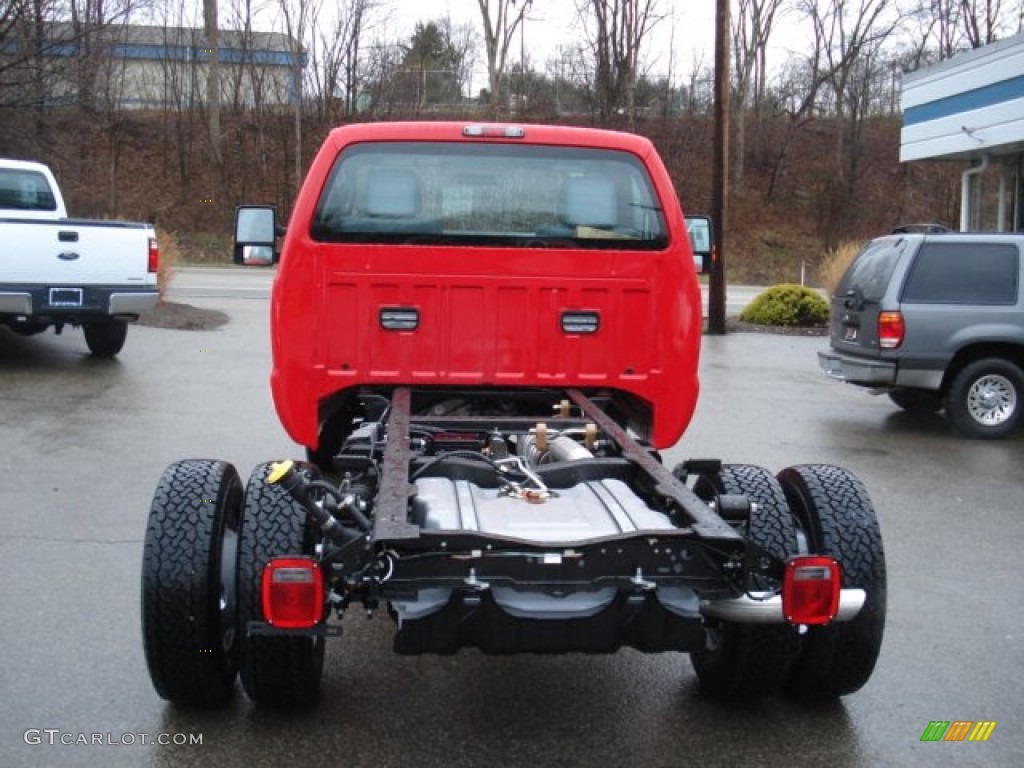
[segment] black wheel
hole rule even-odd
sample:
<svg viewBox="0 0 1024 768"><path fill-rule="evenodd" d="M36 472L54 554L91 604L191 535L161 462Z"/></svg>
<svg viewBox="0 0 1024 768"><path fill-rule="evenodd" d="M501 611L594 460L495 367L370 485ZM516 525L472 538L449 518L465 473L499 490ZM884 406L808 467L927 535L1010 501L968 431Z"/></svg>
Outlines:
<svg viewBox="0 0 1024 768"><path fill-rule="evenodd" d="M778 476L791 508L799 522L810 553L830 555L841 565L843 587L853 587L866 590L866 602L853 621L810 627L803 639L803 647L787 686L788 692L803 698L832 698L860 690L872 673L881 647L886 613L886 566L880 531L872 504L861 482L851 473L843 468L825 465L805 465L784 469Z"/></svg>
<svg viewBox="0 0 1024 768"><path fill-rule="evenodd" d="M938 412L942 406L942 400L938 393L926 390L916 389L901 389L899 390L892 390L887 393L890 400L896 405L909 413L930 414Z"/></svg>
<svg viewBox="0 0 1024 768"><path fill-rule="evenodd" d="M114 319L113 320L83 324L83 331L88 348L93 356L103 358L111 358L117 355L123 347L126 339L127 329L127 321Z"/></svg>
<svg viewBox="0 0 1024 768"><path fill-rule="evenodd" d="M970 438L993 439L1004 438L1014 431L1021 419L1024 406L1024 374L1018 366L1011 362L1000 358L984 358L968 364L956 374L946 393L945 408L947 418L960 433Z"/></svg>
<svg viewBox="0 0 1024 768"><path fill-rule="evenodd" d="M787 678L800 649L800 639L796 629L788 624L770 625L740 624L722 621L707 624L705 647L691 654L691 660L703 690L714 698L725 699L752 698L779 690ZM693 490L700 498L711 501L718 494L741 494L747 496L754 506L744 534L778 557L785 558L797 552L796 528L782 489L774 476L764 468L747 465L725 465L719 473L699 475ZM755 586L761 590L779 589L782 585L764 580Z"/></svg>
<svg viewBox="0 0 1024 768"><path fill-rule="evenodd" d="M235 573L242 489L237 471L230 463L208 460L187 460L170 465L163 475L154 494L145 535L142 575L142 630L145 657L153 685L160 696L180 705L215 705L228 699L233 693L237 669L235 652L236 626Z"/></svg>
<svg viewBox="0 0 1024 768"><path fill-rule="evenodd" d="M261 586L263 569L270 559L280 556L312 555L317 542L316 527L308 518L306 511L279 486L265 483L271 465L267 463L255 467L245 490L239 551L238 584L239 621L241 632L239 660L242 683L249 697L259 704L271 706L300 706L312 703L318 698L324 655L324 637L249 635L245 630L249 621L263 621ZM303 468L319 479L314 467L307 465Z"/></svg>

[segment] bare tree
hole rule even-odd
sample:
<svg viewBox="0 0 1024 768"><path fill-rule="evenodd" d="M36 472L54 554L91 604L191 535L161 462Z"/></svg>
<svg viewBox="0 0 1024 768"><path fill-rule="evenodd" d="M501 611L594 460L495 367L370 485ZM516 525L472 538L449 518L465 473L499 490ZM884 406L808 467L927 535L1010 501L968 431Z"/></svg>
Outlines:
<svg viewBox="0 0 1024 768"><path fill-rule="evenodd" d="M593 106L593 60L582 47L578 46L559 46L555 57L547 63L547 69L554 79L554 114L582 112Z"/></svg>
<svg viewBox="0 0 1024 768"><path fill-rule="evenodd" d="M400 68L403 57L403 49L396 43L388 43L378 40L368 47L365 66L364 80L369 98L370 107L377 116L390 115L395 102L395 94L397 83L395 75Z"/></svg>
<svg viewBox="0 0 1024 768"><path fill-rule="evenodd" d="M191 199L193 178L193 146L195 133L196 107L201 100L199 87L193 72L192 63L179 56L165 56L159 62L159 68L154 70L156 82L151 84L154 94L159 94L164 106L164 121L165 140L158 143L164 152L164 163L174 163L180 187L180 200ZM183 0L176 5L168 3L157 9L154 18L162 29L162 43L164 47L173 50L191 47L194 43L189 30L197 21L192 14L194 9L187 7ZM170 148L177 148L173 159L169 154Z"/></svg>
<svg viewBox="0 0 1024 768"><path fill-rule="evenodd" d="M847 178L851 169L844 160L848 130L844 130L844 121L851 98L851 86L856 74L863 71L867 61L877 57L881 48L888 40L899 24L901 17L892 0L805 0L805 7L816 37L820 41L825 67L822 77L830 89L838 126L835 149L836 167L840 180Z"/></svg>
<svg viewBox="0 0 1024 768"><path fill-rule="evenodd" d="M1002 12L1003 0L960 0L961 15L965 34L972 48L977 48L995 41L999 33L1000 19Z"/></svg>
<svg viewBox="0 0 1024 768"><path fill-rule="evenodd" d="M254 36L252 27L253 19L253 8L251 0L233 0L224 6L227 15L221 23L224 28L231 31L229 46L234 50L233 66L229 66L222 74L222 87L226 92L225 101L232 111L237 113L242 111L244 106L251 104L251 93L249 89L248 77L253 60Z"/></svg>
<svg viewBox="0 0 1024 768"><path fill-rule="evenodd" d="M819 227L828 247L834 246L842 236L844 226L851 213L851 204L863 154L862 136L863 124L868 112L865 90L875 78L882 55L883 48L899 25L902 18L894 0L804 0L804 8L814 31L816 46L821 53L818 81L825 87L823 95L827 97L834 117L835 135L833 169L819 194L820 206Z"/></svg>
<svg viewBox="0 0 1024 768"><path fill-rule="evenodd" d="M56 0L12 0L0 6L0 50L3 54L0 58L0 107L29 107L37 112L45 99L48 86L49 76L46 49L52 42L47 35L47 27L57 19ZM37 131L29 131L33 138L39 135Z"/></svg>
<svg viewBox="0 0 1024 768"><path fill-rule="evenodd" d="M455 24L449 16L438 21L440 31L452 55L451 65L456 84L458 101L466 94L476 62L476 56L478 37L471 24Z"/></svg>
<svg viewBox="0 0 1024 768"><path fill-rule="evenodd" d="M296 190L300 186L303 174L303 132L302 128L303 106L303 48L302 44L311 20L319 16L323 0L279 0L279 5L287 36L290 44L293 63L294 137L294 184Z"/></svg>
<svg viewBox="0 0 1024 768"><path fill-rule="evenodd" d="M524 22L525 14L534 0L493 0L477 0L483 22L485 47L487 59L491 109L497 116L507 102L507 86L506 70L508 52L515 33Z"/></svg>
<svg viewBox="0 0 1024 768"><path fill-rule="evenodd" d="M378 4L372 0L348 0L348 21L340 37L344 40L342 60L342 68L345 99L345 113L350 116L357 111L363 65L362 50L363 35L371 28L370 14L378 8Z"/></svg>
<svg viewBox="0 0 1024 768"><path fill-rule="evenodd" d="M377 6L373 0L339 0L336 6L332 6L325 19L318 9L310 24L312 35L307 44L311 67L308 79L312 89L311 96L320 124L325 127L337 122L339 108L346 114L354 114L360 86L361 42L371 13Z"/></svg>
<svg viewBox="0 0 1024 768"><path fill-rule="evenodd" d="M776 19L788 4L788 0L736 0L731 33L734 65L733 107L736 144L733 155L732 178L733 185L737 188L742 187L745 165L746 143L746 112L752 100L756 119L760 120L766 85L766 51Z"/></svg>
<svg viewBox="0 0 1024 768"><path fill-rule="evenodd" d="M823 42L816 34L811 41L810 52L802 59L790 58L786 71L779 79L776 95L781 107L780 111L786 116L785 126L782 139L777 150L765 195L765 202L771 202L777 193L780 181L785 173L786 163L791 147L802 129L813 120L825 76L823 69Z"/></svg>
<svg viewBox="0 0 1024 768"><path fill-rule="evenodd" d="M1016 7L1008 0L918 0L907 17L916 20L919 26L916 33L915 45L922 53L915 58L915 63L919 65L935 59L945 60L964 50L977 48L1021 31L1024 18L1024 4L1018 0Z"/></svg>
<svg viewBox="0 0 1024 768"><path fill-rule="evenodd" d="M658 0L576 0L578 11L584 20L594 59L595 90L598 112L602 120L607 120L619 110L624 110L628 116L631 128L635 123L636 113L635 95L642 41L664 17L657 11Z"/></svg>

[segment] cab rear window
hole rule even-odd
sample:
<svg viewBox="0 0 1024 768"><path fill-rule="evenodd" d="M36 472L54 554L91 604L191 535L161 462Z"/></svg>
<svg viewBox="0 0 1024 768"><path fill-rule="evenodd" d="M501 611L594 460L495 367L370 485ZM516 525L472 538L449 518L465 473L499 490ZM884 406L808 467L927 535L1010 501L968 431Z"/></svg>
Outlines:
<svg viewBox="0 0 1024 768"><path fill-rule="evenodd" d="M605 248L632 250L663 249L668 243L664 215L642 163L628 153L604 150L493 143L404 142L359 144L344 150L337 160L319 200L310 235L321 242L400 242L430 244Z"/></svg>
<svg viewBox="0 0 1024 768"><path fill-rule="evenodd" d="M912 266L904 287L902 301L908 303L952 303L1006 305L1016 303L1018 287L1018 249L1013 243L988 243L928 242L923 245Z"/></svg>
<svg viewBox="0 0 1024 768"><path fill-rule="evenodd" d="M45 211L54 211L58 208L47 178L42 174L34 171L10 169L0 169L0 208L18 210Z"/></svg>

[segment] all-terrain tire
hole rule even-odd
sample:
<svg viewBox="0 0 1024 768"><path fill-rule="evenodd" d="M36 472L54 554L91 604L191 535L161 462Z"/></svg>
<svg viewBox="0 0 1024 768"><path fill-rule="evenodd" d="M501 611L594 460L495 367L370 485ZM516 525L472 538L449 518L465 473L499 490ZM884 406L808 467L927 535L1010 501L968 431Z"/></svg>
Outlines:
<svg viewBox="0 0 1024 768"><path fill-rule="evenodd" d="M127 321L118 319L106 321L85 323L83 329L86 343L92 355L101 358L114 358L122 349L126 340L127 328Z"/></svg>
<svg viewBox="0 0 1024 768"><path fill-rule="evenodd" d="M144 653L152 682L159 696L181 705L209 706L222 703L233 694L237 668L235 653L236 631L234 580L242 489L237 470L229 463L210 460L188 460L169 465L158 483L151 506L144 542L141 610Z"/></svg>
<svg viewBox="0 0 1024 768"><path fill-rule="evenodd" d="M806 537L809 553L830 555L840 563L842 574L842 586L866 590L866 602L853 621L810 627L803 639L803 648L787 684L787 691L800 698L816 699L835 698L861 689L872 673L881 647L886 613L886 567L881 535L874 510L865 488L856 476L843 468L827 465L805 465L786 468L779 473L779 479L790 505Z"/></svg>
<svg viewBox="0 0 1024 768"><path fill-rule="evenodd" d="M704 692L716 699L738 699L762 696L779 690L787 678L800 649L800 638L795 628L787 624L771 625L738 624L724 621L707 627L707 641L704 648L691 654L691 660ZM745 534L771 553L784 559L797 551L796 528L781 487L775 477L766 469L749 465L725 465L719 473L699 475L693 490L701 498L710 501L718 494L739 494L747 496L754 506ZM780 584L763 581L755 586L762 590L781 588Z"/></svg>
<svg viewBox="0 0 1024 768"><path fill-rule="evenodd" d="M272 707L303 706L315 702L319 695L324 655L324 637L252 635L245 631L250 621L263 621L261 589L264 566L274 557L312 555L317 541L316 526L308 519L308 514L281 486L266 484L271 465L265 462L254 469L245 490L239 551L238 595L239 599L239 625L242 629L239 658L241 678L246 693L256 703ZM304 470L313 474L313 479L320 479L316 469L306 464Z"/></svg>
<svg viewBox="0 0 1024 768"><path fill-rule="evenodd" d="M945 413L954 428L967 437L981 439L1000 439L1012 434L1024 417L1024 373L1015 363L999 358L984 358L968 364L954 376L945 394Z"/></svg>

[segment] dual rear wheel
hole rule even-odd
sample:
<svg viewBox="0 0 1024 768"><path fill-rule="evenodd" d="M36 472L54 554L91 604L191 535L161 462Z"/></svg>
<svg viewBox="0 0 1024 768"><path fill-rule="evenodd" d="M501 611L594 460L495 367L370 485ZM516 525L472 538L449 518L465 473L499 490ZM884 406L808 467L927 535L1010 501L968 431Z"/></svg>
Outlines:
<svg viewBox="0 0 1024 768"><path fill-rule="evenodd" d="M324 637L249 634L249 621L262 621L261 580L264 566L274 555L314 553L318 535L303 509L279 486L266 484L270 464L256 467L244 491L234 466L217 460L186 460L169 466L154 493L145 539L142 575L142 623L145 658L158 695L180 705L213 706L231 698L239 672L247 695L257 703L274 706L309 704L318 698L324 655ZM882 542L873 507L861 482L847 470L826 464L790 467L774 476L761 467L733 464L698 478L693 491L708 502L723 494L745 494L753 504L744 534L781 559L802 552L831 555L842 567L843 586L865 589L867 602L852 621L810 628L802 635L791 625L750 625L723 621L708 624L705 646L690 655L702 689L717 699L749 698L783 690L802 698L830 698L857 691L871 676L881 645L886 609L886 575ZM765 579L751 587L759 591L776 589L779 585Z"/></svg>
<svg viewBox="0 0 1024 768"><path fill-rule="evenodd" d="M847 470L832 465L805 465L786 468L775 477L763 468L746 465L726 465L720 472L699 476L693 491L708 502L721 493L747 495L753 506L744 534L781 559L804 553L830 555L840 563L844 587L862 588L867 596L865 604L854 620L807 628L803 634L790 625L741 624L721 621L707 625L705 646L690 656L702 690L716 699L748 698L783 691L803 699L833 698L856 691L866 683L873 670L881 646L886 610L886 579L884 555L878 523L867 492L857 478ZM778 589L780 585L766 581L753 585L758 591Z"/></svg>
<svg viewBox="0 0 1024 768"><path fill-rule="evenodd" d="M163 474L153 498L145 537L142 576L142 624L144 651L152 682L159 695L179 705L210 706L221 704L233 695L238 674L247 693L256 703L274 706L308 704L318 697L325 645L322 637L248 634L249 621L262 621L261 584L263 568L272 556L313 554L317 538L304 510L278 486L265 483L270 464L257 466L244 490L234 467L222 461L188 460L172 464Z"/></svg>

